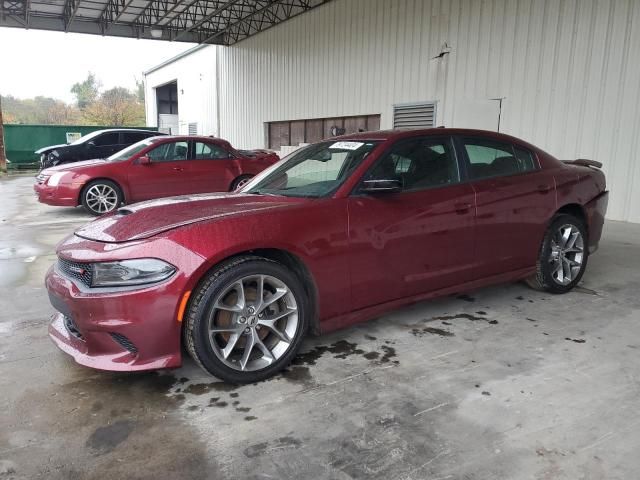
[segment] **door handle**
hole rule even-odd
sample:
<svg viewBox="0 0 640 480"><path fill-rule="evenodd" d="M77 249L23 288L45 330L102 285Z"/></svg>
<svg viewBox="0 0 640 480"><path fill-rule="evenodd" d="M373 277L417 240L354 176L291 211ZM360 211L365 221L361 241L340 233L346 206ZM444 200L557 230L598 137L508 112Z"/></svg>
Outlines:
<svg viewBox="0 0 640 480"><path fill-rule="evenodd" d="M546 184L541 184L543 185L538 185L537 190L541 193L548 193L551 189L552 188L550 185Z"/></svg>
<svg viewBox="0 0 640 480"><path fill-rule="evenodd" d="M182 171L185 170L181 167L173 167L173 170L178 171Z"/></svg>
<svg viewBox="0 0 640 480"><path fill-rule="evenodd" d="M473 204L469 203L458 203L454 205L455 211L459 214L464 214L469 212Z"/></svg>

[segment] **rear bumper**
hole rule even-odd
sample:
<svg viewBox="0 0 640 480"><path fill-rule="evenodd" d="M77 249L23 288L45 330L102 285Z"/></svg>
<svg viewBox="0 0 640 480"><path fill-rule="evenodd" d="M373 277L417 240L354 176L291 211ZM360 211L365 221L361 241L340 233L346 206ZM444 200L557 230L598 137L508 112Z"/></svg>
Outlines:
<svg viewBox="0 0 640 480"><path fill-rule="evenodd" d="M598 248L602 233L606 213L608 204L608 199L609 191L604 191L585 205L585 210L587 218L588 230L588 240L589 252L591 253L595 252Z"/></svg>
<svg viewBox="0 0 640 480"><path fill-rule="evenodd" d="M78 187L67 185L60 185L56 187L52 187L42 183L34 183L34 190L37 196L39 202L49 205L56 206L65 206L74 207L78 205L79 191Z"/></svg>

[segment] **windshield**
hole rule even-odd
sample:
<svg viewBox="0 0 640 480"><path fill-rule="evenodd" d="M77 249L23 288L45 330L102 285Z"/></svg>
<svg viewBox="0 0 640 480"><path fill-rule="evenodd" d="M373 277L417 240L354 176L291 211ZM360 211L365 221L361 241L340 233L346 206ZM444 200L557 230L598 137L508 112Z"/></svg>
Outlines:
<svg viewBox="0 0 640 480"><path fill-rule="evenodd" d="M299 150L280 162L249 184L243 191L247 193L305 197L323 197L335 191L361 163L366 157L380 142L370 141L332 141L315 144Z"/></svg>
<svg viewBox="0 0 640 480"><path fill-rule="evenodd" d="M154 138L147 138L132 145L124 149L119 151L107 158L108 161L124 161L129 159L147 147L154 143Z"/></svg>

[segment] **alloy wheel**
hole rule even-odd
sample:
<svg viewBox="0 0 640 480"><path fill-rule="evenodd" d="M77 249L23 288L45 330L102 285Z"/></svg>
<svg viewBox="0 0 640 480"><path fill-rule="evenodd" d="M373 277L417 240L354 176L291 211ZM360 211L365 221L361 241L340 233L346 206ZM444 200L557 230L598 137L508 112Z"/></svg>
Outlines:
<svg viewBox="0 0 640 480"><path fill-rule="evenodd" d="M569 224L565 224L558 229L551 239L550 245L551 249L549 261L552 265L552 277L554 281L561 285L568 285L579 275L584 261L584 240L580 231L575 225Z"/></svg>
<svg viewBox="0 0 640 480"><path fill-rule="evenodd" d="M98 213L106 213L111 211L118 206L118 195L114 188L109 185L103 184L97 184L92 186L87 190L85 198L87 206L92 210Z"/></svg>
<svg viewBox="0 0 640 480"><path fill-rule="evenodd" d="M298 309L295 297L289 287L278 278L268 275L250 275L242 278L229 285L216 299L208 321L209 340L216 356L228 367L241 371L256 371L267 367L279 359L288 351L299 328Z"/></svg>
<svg viewBox="0 0 640 480"><path fill-rule="evenodd" d="M252 179L251 177L244 177L246 178L241 178L237 183L234 189L234 191L238 191L242 189L245 185L249 183Z"/></svg>

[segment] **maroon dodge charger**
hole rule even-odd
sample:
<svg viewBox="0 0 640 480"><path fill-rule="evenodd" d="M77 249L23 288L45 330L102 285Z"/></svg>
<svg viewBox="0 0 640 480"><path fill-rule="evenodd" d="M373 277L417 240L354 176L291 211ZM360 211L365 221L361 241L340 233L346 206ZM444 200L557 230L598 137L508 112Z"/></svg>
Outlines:
<svg viewBox="0 0 640 480"><path fill-rule="evenodd" d="M359 133L325 141L302 148L258 175L239 192L182 196L149 201L124 207L79 229L59 245L57 263L47 272L46 285L55 310L49 333L55 343L83 365L109 370L143 370L180 366L182 342L197 364L212 374L229 382L253 382L270 376L290 364L307 332L322 333L371 318L409 303L502 282L524 280L533 287L555 293L568 292L581 280L589 255L599 246L608 196L599 163L587 160L562 161L517 138L486 131L451 129Z"/></svg>

